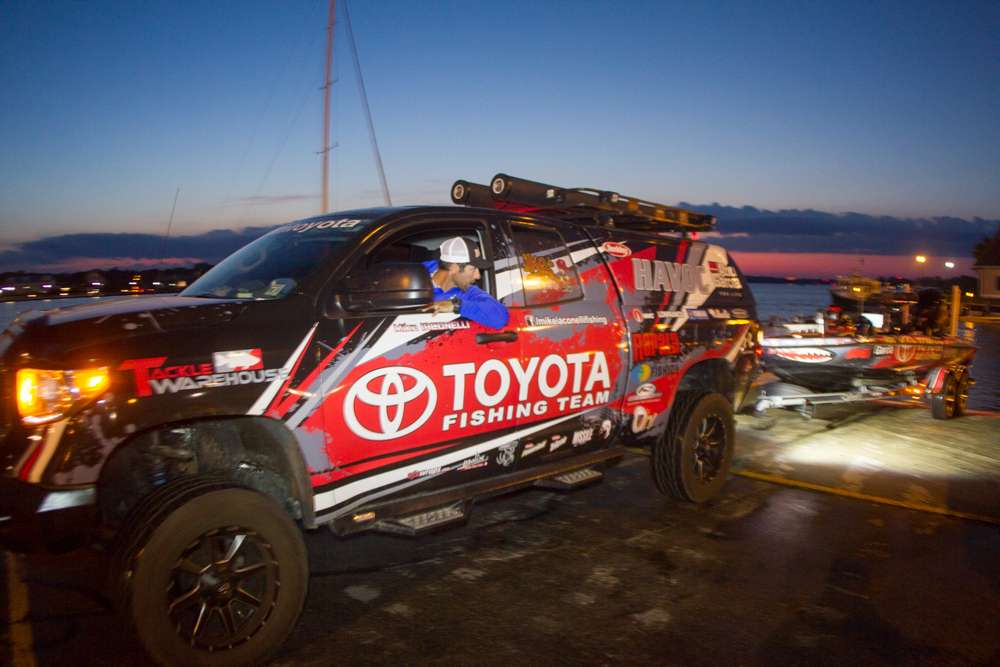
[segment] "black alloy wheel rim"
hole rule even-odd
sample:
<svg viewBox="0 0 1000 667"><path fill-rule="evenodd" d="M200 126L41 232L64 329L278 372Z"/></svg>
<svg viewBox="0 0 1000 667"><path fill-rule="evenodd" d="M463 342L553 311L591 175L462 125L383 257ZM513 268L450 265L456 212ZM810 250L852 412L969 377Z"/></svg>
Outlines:
<svg viewBox="0 0 1000 667"><path fill-rule="evenodd" d="M719 474L725 457L727 428L723 419L718 414L709 414L702 418L698 426L694 447L694 468L698 479L704 482L710 482Z"/></svg>
<svg viewBox="0 0 1000 667"><path fill-rule="evenodd" d="M226 527L207 532L190 543L180 555L171 573L167 589L167 610L171 623L180 637L192 647L212 652L230 649L246 642L265 626L276 605L280 582L278 563L271 544L255 532L241 527Z"/></svg>

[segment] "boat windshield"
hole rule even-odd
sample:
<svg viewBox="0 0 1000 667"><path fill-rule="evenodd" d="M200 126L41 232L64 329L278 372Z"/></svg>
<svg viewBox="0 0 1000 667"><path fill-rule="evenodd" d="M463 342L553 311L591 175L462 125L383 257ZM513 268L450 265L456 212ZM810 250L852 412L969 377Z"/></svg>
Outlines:
<svg viewBox="0 0 1000 667"><path fill-rule="evenodd" d="M212 298L231 298L265 300L283 299L301 291L301 287L328 270L332 261L349 245L354 243L360 232L371 220L354 218L332 219L308 220L283 226L245 246L222 261L181 292L181 296Z"/></svg>

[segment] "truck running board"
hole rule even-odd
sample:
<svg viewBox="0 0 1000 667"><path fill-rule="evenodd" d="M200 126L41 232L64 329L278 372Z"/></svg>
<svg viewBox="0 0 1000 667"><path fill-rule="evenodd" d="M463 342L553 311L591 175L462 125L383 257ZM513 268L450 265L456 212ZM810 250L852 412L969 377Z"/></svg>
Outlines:
<svg viewBox="0 0 1000 667"><path fill-rule="evenodd" d="M602 480L604 475L603 472L590 468L583 468L536 481L534 486L560 491L571 491Z"/></svg>
<svg viewBox="0 0 1000 667"><path fill-rule="evenodd" d="M412 536L422 535L452 524L464 521L468 515L468 502L460 502L453 504L435 508L419 513L401 517L380 520L375 524L374 529L381 532L399 535Z"/></svg>

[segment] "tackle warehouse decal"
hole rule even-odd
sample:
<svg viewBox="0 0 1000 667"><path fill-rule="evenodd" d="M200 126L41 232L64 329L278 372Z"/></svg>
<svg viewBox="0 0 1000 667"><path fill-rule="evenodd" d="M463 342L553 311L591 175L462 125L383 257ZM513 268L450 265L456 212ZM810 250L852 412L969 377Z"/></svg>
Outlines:
<svg viewBox="0 0 1000 667"><path fill-rule="evenodd" d="M429 423L436 431L445 432L486 425L495 426L513 424L518 420L544 417L604 404L610 400L611 374L604 352L582 352L564 355L552 354L521 359L489 359L481 363L469 362L442 365L436 378L415 368L392 366L371 370L356 380L346 392L343 405L343 419L350 431L360 438L371 441L391 440L409 435Z"/></svg>
<svg viewBox="0 0 1000 667"><path fill-rule="evenodd" d="M269 382L281 377L281 369L265 369L260 348L215 352L212 356L212 363L205 362L173 365L167 365L168 357L158 357L124 360L117 369L132 371L138 397L146 397L209 388L236 386Z"/></svg>

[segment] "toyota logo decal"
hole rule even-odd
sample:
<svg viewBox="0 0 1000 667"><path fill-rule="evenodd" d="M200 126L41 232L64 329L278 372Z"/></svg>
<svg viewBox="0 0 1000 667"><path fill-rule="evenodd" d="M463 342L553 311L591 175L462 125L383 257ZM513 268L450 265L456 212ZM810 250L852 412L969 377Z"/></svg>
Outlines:
<svg viewBox="0 0 1000 667"><path fill-rule="evenodd" d="M390 440L409 434L421 427L432 414L436 406L436 387L423 372L403 367L388 367L369 371L353 384L346 395L344 406L344 418L350 429L358 436L370 440ZM377 431L362 424L358 418L356 408L357 402L377 409ZM405 421L409 415L406 406L426 395L426 404L419 416L411 421ZM408 389L404 377L411 378L414 382Z"/></svg>

